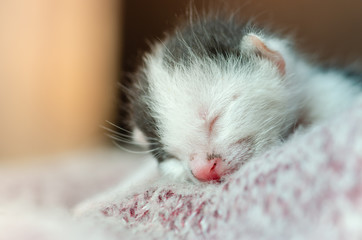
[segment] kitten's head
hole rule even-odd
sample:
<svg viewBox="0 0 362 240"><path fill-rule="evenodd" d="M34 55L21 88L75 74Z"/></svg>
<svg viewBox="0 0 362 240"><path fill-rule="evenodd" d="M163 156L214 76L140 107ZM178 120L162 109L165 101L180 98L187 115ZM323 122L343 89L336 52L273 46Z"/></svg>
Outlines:
<svg viewBox="0 0 362 240"><path fill-rule="evenodd" d="M145 66L140 75L141 80L138 87L137 98L134 105L136 124L150 140L150 147L155 149L155 155L161 162L171 158L178 160L189 175L201 181L217 180L239 168L244 162L269 147L279 142L281 138L293 120L289 119L290 112L288 108L290 98L285 81L285 62L281 54L267 46L266 42L260 37L251 33L243 36L234 52L210 56L194 54L189 54L186 61L172 62L168 57L169 49L160 44L155 49L154 53L146 57Z"/></svg>

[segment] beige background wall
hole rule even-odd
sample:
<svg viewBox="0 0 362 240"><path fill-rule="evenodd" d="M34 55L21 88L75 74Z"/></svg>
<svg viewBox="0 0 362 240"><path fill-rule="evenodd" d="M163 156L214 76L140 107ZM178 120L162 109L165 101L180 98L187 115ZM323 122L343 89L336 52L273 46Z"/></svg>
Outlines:
<svg viewBox="0 0 362 240"><path fill-rule="evenodd" d="M119 71L118 53L119 49L120 9L118 0L13 0L0 2L0 161L11 161L15 158L20 159L27 156L52 153L89 146L102 140L103 135L100 130L99 125L104 123L104 119L110 118L113 113L114 87Z"/></svg>

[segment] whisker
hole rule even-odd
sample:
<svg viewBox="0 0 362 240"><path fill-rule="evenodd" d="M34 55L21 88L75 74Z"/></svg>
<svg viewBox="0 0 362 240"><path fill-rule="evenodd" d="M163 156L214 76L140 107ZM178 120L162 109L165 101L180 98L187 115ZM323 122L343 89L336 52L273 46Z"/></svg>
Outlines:
<svg viewBox="0 0 362 240"><path fill-rule="evenodd" d="M130 150L121 146L121 145L114 141L112 141L116 146L122 150L126 151L127 152L135 154L144 154L151 153L155 151L160 150L158 148L145 151L136 151Z"/></svg>
<svg viewBox="0 0 362 240"><path fill-rule="evenodd" d="M126 137L130 137L133 136L133 132L132 132L117 125L107 120L106 121L107 123L131 135L122 134L124 133L119 133L104 126L100 126L104 129L112 132L118 135ZM147 141L152 140L154 140L156 143L158 140L158 139L150 137L145 136Z"/></svg>
<svg viewBox="0 0 362 240"><path fill-rule="evenodd" d="M110 134L104 134L108 137L119 142L125 143L138 146L148 147L150 145L146 144L138 143L136 142L121 138L118 136L117 136Z"/></svg>
<svg viewBox="0 0 362 240"><path fill-rule="evenodd" d="M102 125L99 127L101 128L118 136L129 138L132 137L132 136L118 132L110 128L106 127Z"/></svg>
<svg viewBox="0 0 362 240"><path fill-rule="evenodd" d="M136 142L131 139L129 135L123 134L106 127L102 126L99 126L103 129L109 132L115 134L113 135L106 133L104 134L107 136L112 138L115 137L119 137L120 140L127 141L129 141L125 143L133 143L139 145L147 145L142 143ZM147 138L147 143L152 144L152 143L156 143L158 142L157 140L153 141L152 140L151 138Z"/></svg>
<svg viewBox="0 0 362 240"><path fill-rule="evenodd" d="M133 134L134 133L117 125L107 120L106 121L107 123L115 127L120 130L130 134L131 137Z"/></svg>

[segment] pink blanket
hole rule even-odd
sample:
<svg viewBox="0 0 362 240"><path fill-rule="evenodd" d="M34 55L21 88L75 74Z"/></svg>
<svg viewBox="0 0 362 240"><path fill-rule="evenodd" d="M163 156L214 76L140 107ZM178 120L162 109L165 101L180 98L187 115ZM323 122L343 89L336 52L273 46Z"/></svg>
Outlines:
<svg viewBox="0 0 362 240"><path fill-rule="evenodd" d="M32 239L29 234L18 237L18 232L27 233L36 230L38 234L43 234L44 239L116 239L272 239L362 239L362 103L360 102L351 110L324 124L305 131L301 131L281 146L272 149L262 156L246 164L222 184L209 184L171 183L161 180L149 184L126 192L120 192L118 187L111 188L103 194L78 206L77 218L73 218L65 206L60 206L57 211L40 206L35 209L26 207L24 211L19 211L18 205L8 208L3 213L0 207L0 239ZM15 215L9 209L15 209L21 214Z"/></svg>

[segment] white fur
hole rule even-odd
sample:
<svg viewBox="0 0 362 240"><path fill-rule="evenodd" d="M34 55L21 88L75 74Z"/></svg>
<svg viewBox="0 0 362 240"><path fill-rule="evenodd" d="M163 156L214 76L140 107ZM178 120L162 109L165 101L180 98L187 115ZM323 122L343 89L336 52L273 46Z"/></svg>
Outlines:
<svg viewBox="0 0 362 240"><path fill-rule="evenodd" d="M184 166L183 162L180 161L176 159L169 159L161 164L160 165L160 170L162 174L170 179L172 179L180 181L185 181L189 179L192 179L192 177L188 171L187 166Z"/></svg>
<svg viewBox="0 0 362 240"><path fill-rule="evenodd" d="M178 66L172 71L163 64L162 59L164 48L160 45L156 46L153 54L147 56L145 70L150 86L150 103L155 117L159 123L158 130L166 150L178 159L164 163L161 169L170 175L182 178L186 175L190 175L189 162L193 154L204 155L214 153L220 154L227 162L230 168L237 167L243 162L249 160L250 156L254 156L279 143L281 138L287 136L295 124L302 118L303 122L314 123L331 117L349 106L358 93L342 74L330 71L325 73L320 70L309 65L290 49L287 41L263 36L263 41L271 50L280 52L286 63L286 74L282 75L271 61L258 58L242 67L238 66L238 59L231 58L227 61L221 62L210 59L202 59L195 57L191 59L191 67ZM238 140L250 137L254 140L246 146L237 144ZM218 118L210 136L207 125L216 116ZM239 49L246 54L248 49Z"/></svg>
<svg viewBox="0 0 362 240"><path fill-rule="evenodd" d="M352 82L347 80L340 72L334 71L320 72L322 71L315 70L314 74L311 77L308 82L310 88L308 90L305 94L306 108L306 112L308 120L312 123L317 122L323 121L329 118L334 116L339 113L343 110L349 108L352 102L354 102L361 91L357 86L354 86Z"/></svg>
<svg viewBox="0 0 362 240"><path fill-rule="evenodd" d="M133 130L133 138L136 143L140 145L147 146L149 145L146 137L143 133L139 128L135 127Z"/></svg>

